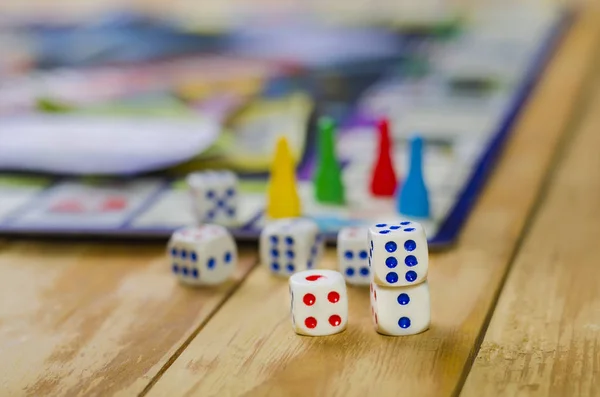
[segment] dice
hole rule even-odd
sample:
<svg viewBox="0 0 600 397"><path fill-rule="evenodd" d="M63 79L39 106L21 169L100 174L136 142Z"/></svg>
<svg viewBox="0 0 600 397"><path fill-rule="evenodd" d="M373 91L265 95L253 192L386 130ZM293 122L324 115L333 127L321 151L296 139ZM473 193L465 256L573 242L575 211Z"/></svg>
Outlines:
<svg viewBox="0 0 600 397"><path fill-rule="evenodd" d="M338 262L339 270L344 276L347 283L357 285L369 285L370 281L370 269L368 261L369 251L369 246L367 240L368 229L362 228L349 227L341 229L338 235L337 244Z"/></svg>
<svg viewBox="0 0 600 397"><path fill-rule="evenodd" d="M368 230L369 258L373 281L382 286L389 286L393 287L413 285L423 282L427 278L428 266L428 248L427 241L423 227L419 223L408 221L403 221L396 223L381 223L373 226Z"/></svg>
<svg viewBox="0 0 600 397"><path fill-rule="evenodd" d="M430 324L430 298L428 282L424 282L410 287L397 288L383 287L372 282L370 289L371 301L371 311L376 331L382 334L393 336L410 335L416 334L424 331L428 329Z"/></svg>
<svg viewBox="0 0 600 397"><path fill-rule="evenodd" d="M214 285L224 282L233 272L237 263L237 248L234 240L225 227L218 225L204 225L197 227L185 227L174 232L168 244L168 255L172 272L178 277L181 282L192 285Z"/></svg>
<svg viewBox="0 0 600 397"><path fill-rule="evenodd" d="M193 204L193 208L199 223L207 223L218 224L226 226L236 226L238 222L237 217L238 197L237 193L238 185L238 181L237 177L233 172L227 171L206 171L204 172L196 172L189 174L186 180L191 193Z"/></svg>
<svg viewBox="0 0 600 397"><path fill-rule="evenodd" d="M312 336L321 336L335 334L346 329L348 318L348 298L344 278L338 271L320 270L308 270L295 273L289 278L289 287L291 302L291 314L293 330L298 334Z"/></svg>
<svg viewBox="0 0 600 397"><path fill-rule="evenodd" d="M324 247L324 240L320 234L318 226L314 221L303 218L284 218L269 223L262 230L260 238L260 251L261 263L268 267L273 274L288 277L295 272L315 268L322 254Z"/></svg>

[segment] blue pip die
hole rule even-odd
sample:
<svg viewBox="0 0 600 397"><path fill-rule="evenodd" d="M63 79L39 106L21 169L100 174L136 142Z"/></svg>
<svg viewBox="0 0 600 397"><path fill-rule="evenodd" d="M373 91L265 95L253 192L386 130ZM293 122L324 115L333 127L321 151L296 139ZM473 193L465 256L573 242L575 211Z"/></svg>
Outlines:
<svg viewBox="0 0 600 397"><path fill-rule="evenodd" d="M394 287L412 285L420 283L426 280L428 271L428 245L424 229L421 224L411 221L401 221L393 223L378 223L369 228L368 234L369 254L369 259L373 280L377 285Z"/></svg>
<svg viewBox="0 0 600 397"><path fill-rule="evenodd" d="M237 265L237 247L233 238L225 227L218 225L203 225L198 227L191 226L180 229L174 232L168 244L167 252L172 272L184 283L194 285L214 285L224 282L231 276Z"/></svg>
<svg viewBox="0 0 600 397"><path fill-rule="evenodd" d="M186 179L188 186L190 190L195 214L199 223L205 223L218 224L231 227L238 225L238 178L234 172L222 170L224 171L213 171L195 172L188 175Z"/></svg>
<svg viewBox="0 0 600 397"><path fill-rule="evenodd" d="M296 272L316 268L324 249L324 240L316 223L310 219L302 218L285 218L269 222L262 230L259 243L261 261L273 274L286 277Z"/></svg>
<svg viewBox="0 0 600 397"><path fill-rule="evenodd" d="M426 330L430 327L431 311L429 287L426 279L424 282L411 286L395 288L385 287L372 283L370 291L371 311L374 326L378 333L391 336L397 336L417 334Z"/></svg>
<svg viewBox="0 0 600 397"><path fill-rule="evenodd" d="M370 281L370 270L368 261L369 247L367 238L368 232L368 228L351 227L347 227L340 230L338 234L337 243L338 264L339 270L344 276L347 283L355 285L369 285Z"/></svg>

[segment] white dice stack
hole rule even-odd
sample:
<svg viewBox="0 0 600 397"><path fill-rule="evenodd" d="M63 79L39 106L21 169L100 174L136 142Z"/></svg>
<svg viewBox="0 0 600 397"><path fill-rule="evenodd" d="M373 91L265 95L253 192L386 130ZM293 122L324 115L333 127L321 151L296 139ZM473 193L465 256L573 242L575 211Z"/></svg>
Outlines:
<svg viewBox="0 0 600 397"><path fill-rule="evenodd" d="M174 232L168 244L167 253L172 271L182 283L193 285L213 285L221 283L227 280L236 268L237 260L237 248L234 240L228 231L224 227L217 225L205 225L198 227L185 227Z"/></svg>
<svg viewBox="0 0 600 397"><path fill-rule="evenodd" d="M405 221L387 224L381 223L368 229L369 263L371 270L371 289L370 293L372 317L377 332L382 334L395 336L416 334L428 329L430 322L430 297L427 279L428 267L428 245L423 227L416 222Z"/></svg>
<svg viewBox="0 0 600 397"><path fill-rule="evenodd" d="M194 210L199 223L208 223L219 224L225 226L236 226L238 222L237 214L238 208L238 179L235 173L228 171L206 171L202 172L196 172L189 174L186 180L192 195L193 205Z"/></svg>

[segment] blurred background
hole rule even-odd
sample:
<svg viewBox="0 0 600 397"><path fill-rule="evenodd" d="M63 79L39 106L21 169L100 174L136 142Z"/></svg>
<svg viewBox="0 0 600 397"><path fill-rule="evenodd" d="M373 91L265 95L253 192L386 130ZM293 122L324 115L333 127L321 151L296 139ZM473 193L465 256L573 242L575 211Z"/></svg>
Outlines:
<svg viewBox="0 0 600 397"><path fill-rule="evenodd" d="M524 86L533 82L528 70L554 30L571 9L555 1L398 1L392 0L310 1L80 0L36 1L3 0L0 7L0 232L79 232L84 231L148 233L162 229L163 235L192 218L179 192L185 190L181 180L188 172L209 168L228 168L245 177L245 192L262 192L265 184L257 183L268 174L275 138L284 134L292 146L300 178L309 181L314 165L315 120L321 115L332 116L347 134L340 134L338 152L341 162L358 164L357 159L375 153L373 134L361 135L358 130L382 116L392 119L400 170L406 170L405 140L414 130L423 133L434 149L424 170L431 186L439 186L459 174L453 194L457 194L480 155L505 121L505 116ZM456 197L445 194L436 204L442 220ZM365 171L366 165L345 168L348 183ZM260 206L259 199L245 210L248 222ZM155 201L158 190L167 199Z"/></svg>

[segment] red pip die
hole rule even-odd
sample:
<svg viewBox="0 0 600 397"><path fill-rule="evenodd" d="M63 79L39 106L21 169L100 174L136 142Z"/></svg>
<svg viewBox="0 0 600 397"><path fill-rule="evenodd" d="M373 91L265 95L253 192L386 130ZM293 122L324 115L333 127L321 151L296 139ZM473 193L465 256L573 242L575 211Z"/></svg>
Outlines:
<svg viewBox="0 0 600 397"><path fill-rule="evenodd" d="M324 336L338 333L346 329L348 318L348 300L345 279L339 272L319 269L303 271L293 274L289 280L291 300L291 313L293 329L297 334L312 336Z"/></svg>

